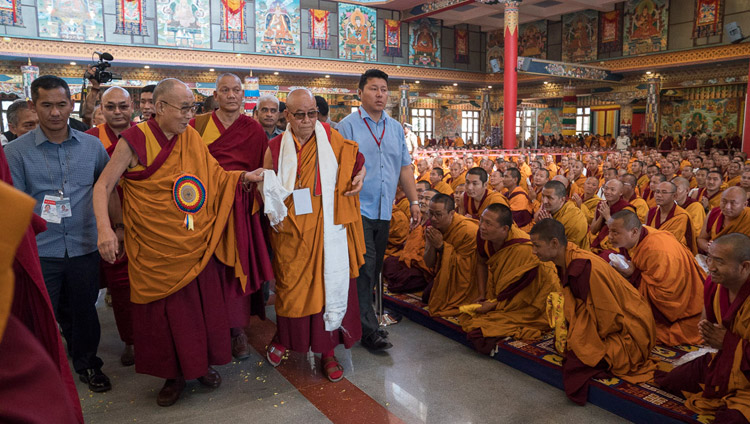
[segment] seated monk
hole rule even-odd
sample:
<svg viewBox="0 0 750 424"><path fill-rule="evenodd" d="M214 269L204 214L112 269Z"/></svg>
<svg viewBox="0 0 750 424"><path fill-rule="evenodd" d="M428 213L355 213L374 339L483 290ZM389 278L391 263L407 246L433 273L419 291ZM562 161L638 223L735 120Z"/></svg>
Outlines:
<svg viewBox="0 0 750 424"><path fill-rule="evenodd" d="M651 307L655 319L657 343L669 346L685 344L699 344L698 323L702 311L703 287L705 274L696 261L693 253L680 247L681 245L669 232L656 230L642 225L632 211L624 210L612 215L608 224L610 231L610 241L629 261L626 268L618 267L614 261L610 264L629 280Z"/></svg>
<svg viewBox="0 0 750 424"><path fill-rule="evenodd" d="M654 198L654 191L659 183L666 181L666 177L661 173L657 173L650 178L648 188L644 192L642 197L647 203L649 209L656 206L656 202Z"/></svg>
<svg viewBox="0 0 750 424"><path fill-rule="evenodd" d="M730 187L722 194L719 208L715 208L708 214L703 228L697 240L699 251L704 252L708 251L709 242L723 235L736 232L750 236L750 208L746 207L747 195L744 190L738 187Z"/></svg>
<svg viewBox="0 0 750 424"><path fill-rule="evenodd" d="M425 228L425 242L424 263L435 272L434 280L426 289L423 297L427 302L431 315L444 317L458 315L458 308L476 298L477 294L474 272L476 261L476 235L479 227L475 221L455 213L453 199L448 195L436 194L429 203L429 220Z"/></svg>
<svg viewBox="0 0 750 424"><path fill-rule="evenodd" d="M616 271L598 256L567 242L563 225L553 219L545 219L536 224L530 233L534 254L542 261L551 261L556 265L563 290L564 304L564 314L568 329L563 365L563 383L566 394L573 401L581 405L585 404L588 396L588 386L592 378L613 375L635 384L651 380L656 366L649 356L655 342L655 324L650 308L635 288Z"/></svg>
<svg viewBox="0 0 750 424"><path fill-rule="evenodd" d="M382 274L387 283L388 290L395 293L412 292L422 290L432 281L433 275L430 268L425 265L423 256L425 247L424 225L428 218L428 206L430 201L438 192L432 188L419 193L418 198L421 215L420 222L416 228L408 233L402 249L392 256L385 258L383 265Z"/></svg>
<svg viewBox="0 0 750 424"><path fill-rule="evenodd" d="M463 163L459 160L453 160L450 165L450 174L451 176L448 181L451 187L455 191L457 188L457 186L465 183L465 178L467 171L463 167Z"/></svg>
<svg viewBox="0 0 750 424"><path fill-rule="evenodd" d="M588 177L583 173L584 165L582 161L578 160L570 160L570 173L566 176L570 180L571 186L571 196L575 194L582 195L581 191L586 181L593 176ZM597 179L597 191L598 189L598 177Z"/></svg>
<svg viewBox="0 0 750 424"><path fill-rule="evenodd" d="M528 231L531 227L533 223L532 208L532 203L527 191L520 187L521 178L521 174L517 168L509 168L504 175L504 184L505 190L503 194L507 200L510 208L513 213L514 221L521 230Z"/></svg>
<svg viewBox="0 0 750 424"><path fill-rule="evenodd" d="M492 192L487 188L488 176L485 170L479 167L474 167L468 171L466 176L465 191L463 198L463 207L462 211L465 216L478 220L485 208L491 204L495 203L508 204L506 197L497 192Z"/></svg>
<svg viewBox="0 0 750 424"><path fill-rule="evenodd" d="M550 218L554 219L562 223L565 229L567 239L581 248L588 250L590 246L588 234L588 223L582 211L576 207L575 203L567 198L565 187L560 181L550 181L544 185L542 192L542 206L535 216L535 222L539 222L543 219Z"/></svg>
<svg viewBox="0 0 750 424"><path fill-rule="evenodd" d="M550 292L560 292L561 290L555 268L549 263L541 263L532 253L532 247L527 234L519 229L512 220L512 213L507 206L500 204L492 204L484 211L480 219L479 230L477 237L477 281L481 306L462 322L463 329L468 333L468 338L479 352L489 354L495 347L500 338L509 337L525 340L533 340L541 338L542 334L550 329L546 314L546 300Z"/></svg>
<svg viewBox="0 0 750 424"><path fill-rule="evenodd" d="M741 163L736 161L732 161L727 165L726 172L726 180L725 184L727 187L738 186L741 181L742 171L742 167Z"/></svg>
<svg viewBox="0 0 750 424"><path fill-rule="evenodd" d="M532 200L532 212L535 213L541 208L542 204L542 191L544 186L549 180L549 171L545 169L540 169L534 173L533 178L533 187L529 190L532 190L531 194ZM566 178L560 175L559 175L553 178Z"/></svg>
<svg viewBox="0 0 750 424"><path fill-rule="evenodd" d="M581 210L586 218L589 226L593 220L598 205L602 199L597 194L599 187L599 179L594 177L590 177L585 180L583 187L583 194L582 196L576 193L571 194L571 198Z"/></svg>
<svg viewBox="0 0 750 424"><path fill-rule="evenodd" d="M620 180L623 184L623 198L627 200L636 210L638 216L642 223L645 223L650 209L647 202L638 195L636 191L637 184L637 180L633 174L626 174L620 177Z"/></svg>
<svg viewBox="0 0 750 424"><path fill-rule="evenodd" d="M649 210L649 212L646 224L651 227L672 233L678 241L690 251L693 256L698 253L696 240L696 236L690 216L684 209L677 205L675 201L676 195L676 185L671 182L663 182L658 185L654 191L654 196L657 206Z"/></svg>
<svg viewBox="0 0 750 424"><path fill-rule="evenodd" d="M417 170L418 174L417 181L429 181L430 171L430 166L429 162L425 159L420 159L417 163Z"/></svg>
<svg viewBox="0 0 750 424"><path fill-rule="evenodd" d="M465 184L461 184L456 187L453 196L456 210L458 214L465 215L465 207L463 202L464 200L465 188Z"/></svg>
<svg viewBox="0 0 750 424"><path fill-rule="evenodd" d="M390 221L389 234L387 245L385 252L385 256L388 257L396 255L403 247L409 232L410 222L409 218L394 204L392 208L392 217Z"/></svg>
<svg viewBox="0 0 750 424"><path fill-rule="evenodd" d="M397 185L395 199L394 203L397 208L402 211L407 218L411 219L410 203L406 195L401 188L400 184ZM420 189L425 190L431 188L430 182L426 181L418 181L416 185L418 193Z"/></svg>
<svg viewBox="0 0 750 424"><path fill-rule="evenodd" d="M607 222L612 214L616 213L624 209L628 209L635 212L635 208L622 198L622 183L618 180L614 179L609 181L605 184L603 192L605 199L600 202L596 209L595 217L590 226L591 242L591 249L593 253L606 255L608 250L613 250L608 238L608 231Z"/></svg>
<svg viewBox="0 0 750 424"><path fill-rule="evenodd" d="M685 178L681 177L677 177L672 180L676 187L675 198L676 204L685 210L690 217L696 237L700 234L702 228L705 220L706 214L702 204L688 196L690 189L690 182Z"/></svg>
<svg viewBox="0 0 750 424"><path fill-rule="evenodd" d="M444 175L443 169L439 167L436 167L431 170L430 175L430 182L433 188L442 194L452 195L454 191L451 186L443 181Z"/></svg>
<svg viewBox="0 0 750 424"><path fill-rule="evenodd" d="M706 188L699 200L703 205L705 210L708 212L719 206L722 197L723 187L722 188L723 180L723 176L721 172L717 170L713 170L708 172L706 179Z"/></svg>
<svg viewBox="0 0 750 424"><path fill-rule="evenodd" d="M708 264L710 275L706 282L704 303L705 317L699 324L699 330L705 344L717 349L717 353L708 353L675 368L670 372L656 371L655 382L667 391L686 399L685 406L698 414L714 416L714 423L747 423L750 418L750 386L748 360L750 353L750 250L750 238L746 235L734 233L721 236L712 242L708 254Z"/></svg>

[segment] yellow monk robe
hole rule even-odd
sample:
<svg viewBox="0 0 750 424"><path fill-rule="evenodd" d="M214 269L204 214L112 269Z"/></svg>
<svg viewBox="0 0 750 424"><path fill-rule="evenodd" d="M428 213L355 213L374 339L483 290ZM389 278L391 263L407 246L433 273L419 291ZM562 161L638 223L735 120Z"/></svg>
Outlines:
<svg viewBox="0 0 750 424"><path fill-rule="evenodd" d="M533 225L532 205L527 192L522 187L518 186L511 192L505 191L505 195L508 201L508 205L512 212L513 220L520 229L524 231L529 231Z"/></svg>
<svg viewBox="0 0 750 424"><path fill-rule="evenodd" d="M464 140L463 140L460 136L455 138L454 144L456 148L463 147L465 144Z"/></svg>
<svg viewBox="0 0 750 424"><path fill-rule="evenodd" d="M400 250L402 249L408 235L410 223L407 217L399 208L394 205L392 209L392 217L390 222L388 242L385 252L385 257L397 255Z"/></svg>
<svg viewBox="0 0 750 424"><path fill-rule="evenodd" d="M557 175L558 175L558 169L557 165L553 162L552 162L546 166L546 168L550 174L550 179Z"/></svg>
<svg viewBox="0 0 750 424"><path fill-rule="evenodd" d="M687 196L685 203L680 206L687 212L690 217L696 237L700 234L704 224L706 216L705 210L702 204Z"/></svg>
<svg viewBox="0 0 750 424"><path fill-rule="evenodd" d="M465 178L467 171L463 171L459 176L455 177L452 176L449 182L451 189L455 191L458 185L465 184L466 181Z"/></svg>
<svg viewBox="0 0 750 424"><path fill-rule="evenodd" d="M655 343L655 325L650 307L635 288L605 261L593 253L579 248L568 242L566 254L566 268L559 270L564 299L564 315L568 325L566 348L566 360L563 364L563 380L566 393L570 398L579 403L585 402L585 392L580 392L581 385L585 386L590 380L581 380L579 375L590 372L580 367L581 363L586 367L599 369L600 360L606 361L606 370L615 376L635 384L651 380L656 366L649 357ZM576 394L584 397L576 400Z"/></svg>
<svg viewBox="0 0 750 424"><path fill-rule="evenodd" d="M574 184L581 190L583 189L587 177L582 173L579 177L574 180L570 180L571 185ZM583 196L583 192L578 193L582 196Z"/></svg>
<svg viewBox="0 0 750 424"><path fill-rule="evenodd" d="M455 214L447 231L443 236L444 240L443 251L438 254L434 278L428 304L430 315L443 317L458 315L460 306L468 303L477 297L478 291L475 282L476 250L476 237L479 226L475 220Z"/></svg>
<svg viewBox="0 0 750 424"><path fill-rule="evenodd" d="M604 221L597 235L591 232L590 233L590 243L591 251L598 254L599 253L606 250L616 250L609 240L608 233L609 235L609 228ZM635 213L635 208L624 199L620 198L617 202L610 207L610 215L614 214L625 209L629 210ZM600 213L597 206L594 213L594 220L601 214ZM601 201L606 203L606 199Z"/></svg>
<svg viewBox="0 0 750 424"><path fill-rule="evenodd" d="M710 236L710 240L714 240L720 236L736 232L738 233L742 233L750 237L750 207L745 207L739 216L729 224L725 223L726 219L720 208L716 208L711 211L706 218L706 222L708 233Z"/></svg>
<svg viewBox="0 0 750 424"><path fill-rule="evenodd" d="M532 252L532 246L527 234L513 224L504 243L497 251L491 242L485 241L477 235L477 252L487 260L488 274L486 289L486 299L498 301L495 309L484 314L479 314L473 317L462 316L465 321L461 324L465 332L480 329L483 337L512 337L523 340L535 340L541 338L542 334L550 329L546 316L546 300L550 292L560 292L561 288L555 267L549 262L542 263Z"/></svg>
<svg viewBox="0 0 750 424"><path fill-rule="evenodd" d="M238 181L244 171L224 171L210 153L198 133L191 127L171 141L167 141L155 121L150 120L131 128L122 135L138 156L139 164L127 170L121 182L124 196L123 211L125 230L125 249L129 259L128 267L132 303L146 304L166 297L179 291L198 276L214 255L223 263L232 268L244 287L247 281L239 261L236 243L233 209ZM172 189L176 179L183 174L183 169L188 170L202 182L206 191L206 200L203 207L193 216L194 230L185 229L186 214L175 206ZM144 148L134 146L138 137L145 138ZM149 173L148 178L140 178Z"/></svg>
<svg viewBox="0 0 750 424"><path fill-rule="evenodd" d="M453 195L454 191L449 184L446 183L442 181L440 181L432 187L434 189L443 194L449 195Z"/></svg>
<svg viewBox="0 0 750 424"><path fill-rule="evenodd" d="M409 232L405 241L403 249L396 255L397 258L410 268L418 268L428 275L431 276L433 272L426 264L424 260L425 240L423 225L419 225L414 230Z"/></svg>
<svg viewBox="0 0 750 424"><path fill-rule="evenodd" d="M651 209L648 214L647 225L656 229L668 232L672 234L680 244L684 246L694 255L698 254L698 249L696 239L699 234L694 231L694 227L689 214L682 208L675 204L666 216L662 216L661 209L658 207Z"/></svg>
<svg viewBox="0 0 750 424"><path fill-rule="evenodd" d="M430 174L429 170L428 170L417 178L417 182L423 181L430 182L429 176Z"/></svg>
<svg viewBox="0 0 750 424"><path fill-rule="evenodd" d="M594 218L597 206L602 199L599 196L595 195L590 198L590 199L582 201L581 206L581 210L584 214L589 224L590 225Z"/></svg>
<svg viewBox="0 0 750 424"><path fill-rule="evenodd" d="M590 246L588 234L588 222L584 214L576 205L573 201L567 200L557 212L553 214L553 218L565 226L565 233L568 240L583 249L588 250Z"/></svg>
<svg viewBox="0 0 750 424"><path fill-rule="evenodd" d="M522 179L524 179L528 178L532 175L532 171L529 165L525 162L522 162L518 164L518 167L519 171L522 175Z"/></svg>
<svg viewBox="0 0 750 424"><path fill-rule="evenodd" d="M667 232L643 226L639 241L632 249L628 250L626 256L630 258L636 271L629 279L651 307L655 321L657 343L669 346L684 344L701 344L701 338L698 327L703 306L703 289L706 275L695 259L695 254L681 248L679 243ZM625 253L623 248L620 253Z"/></svg>
<svg viewBox="0 0 750 424"><path fill-rule="evenodd" d="M463 198L464 206L467 214L471 215L471 218L478 220L481 216L482 212L490 205L496 203L505 204L503 205L509 206L506 198L501 193L489 190L485 190L485 193L481 201L477 206L477 202L466 193L464 193Z"/></svg>
<svg viewBox="0 0 750 424"><path fill-rule="evenodd" d="M634 194L629 201L631 205L635 208L637 216L641 222L645 224L648 216L649 210L650 209L646 201L640 197Z"/></svg>
<svg viewBox="0 0 750 424"><path fill-rule="evenodd" d="M709 203L708 210L710 211L715 208L719 208L723 190L723 188L718 190L715 194L709 196L707 192L705 192L703 196L707 198L708 198L708 205Z"/></svg>
<svg viewBox="0 0 750 424"><path fill-rule="evenodd" d="M739 175L737 176L727 180L725 184L727 188L730 187L739 185L741 180L741 175Z"/></svg>
<svg viewBox="0 0 750 424"><path fill-rule="evenodd" d="M323 220L322 196L315 193L318 157L318 150L315 135L301 147L298 140L294 138L295 147L298 153L298 175L295 186L311 188L312 213L301 215L295 214L292 195L286 198L285 203L289 213L275 231L269 231L271 246L274 252L273 267L276 278L276 290L278 294L275 305L277 315L288 318L299 318L320 313L325 305L323 234L324 229ZM364 263L365 244L358 196L346 196L342 194L349 190L358 151L357 143L344 139L336 130L331 130L329 140L338 164L337 181L334 196L334 224L346 226L349 257L349 270L350 278L357 278L360 266ZM278 163L278 153L273 158L274 169ZM273 152L275 148L269 143L269 147Z"/></svg>
<svg viewBox="0 0 750 424"><path fill-rule="evenodd" d="M739 422L750 419L750 381L748 377L748 362L750 358L750 295L750 281L745 282L734 300L729 302L729 290L711 281L710 276L706 283L705 314L707 320L715 325L720 325L727 329L722 348L715 353L708 353L676 368L668 373L657 372L656 379L657 384L666 390L685 398L685 407L703 416L716 416L718 423L720 409L724 409L724 422ZM727 412L734 412L733 420L726 416Z"/></svg>
<svg viewBox="0 0 750 424"><path fill-rule="evenodd" d="M411 214L410 203L407 197L405 196L395 200L395 206L402 212L403 212L406 217L410 219L411 218Z"/></svg>
<svg viewBox="0 0 750 424"><path fill-rule="evenodd" d="M644 193L645 188L649 185L650 180L647 174L642 174L638 179L636 184L640 194Z"/></svg>

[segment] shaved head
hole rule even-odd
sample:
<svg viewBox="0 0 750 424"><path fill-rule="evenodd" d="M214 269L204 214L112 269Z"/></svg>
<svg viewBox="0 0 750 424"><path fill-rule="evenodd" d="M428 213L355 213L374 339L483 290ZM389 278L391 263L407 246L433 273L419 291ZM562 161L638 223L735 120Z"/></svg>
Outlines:
<svg viewBox="0 0 750 424"><path fill-rule="evenodd" d="M627 230L640 229L642 226L642 224L636 213L629 210L622 210L614 214L613 213L607 224L611 229L613 222L615 225L620 224Z"/></svg>
<svg viewBox="0 0 750 424"><path fill-rule="evenodd" d="M159 82L153 92L153 102L155 103L159 101L167 101L184 93L184 92L188 92L192 95L188 86L183 82L174 78L168 78Z"/></svg>
<svg viewBox="0 0 750 424"><path fill-rule="evenodd" d="M557 175L551 179L555 182L560 182L564 187L566 189L569 187L570 183L570 181L565 177L561 175Z"/></svg>
<svg viewBox="0 0 750 424"><path fill-rule="evenodd" d="M741 233L731 233L719 237L712 241L712 245L727 247L729 252L731 252L731 258L738 263L750 261L750 237Z"/></svg>
<svg viewBox="0 0 750 424"><path fill-rule="evenodd" d="M690 189L690 185L689 181L685 178L681 177L677 177L672 180L672 182L678 189L683 190L689 191Z"/></svg>
<svg viewBox="0 0 750 424"><path fill-rule="evenodd" d="M129 92L125 89L118 86L114 86L107 89L102 95L101 100L102 105L111 97L117 95L117 98L121 96L129 100L130 96Z"/></svg>
<svg viewBox="0 0 750 424"><path fill-rule="evenodd" d="M747 194L743 188L735 186L727 188L722 194L720 204L721 211L727 218L734 219L740 216L746 206L747 200Z"/></svg>
<svg viewBox="0 0 750 424"><path fill-rule="evenodd" d="M306 88L299 88L292 90L288 95L286 101L287 109L294 109L294 106L298 106L300 103L311 102L314 104L316 104L314 96L310 90Z"/></svg>

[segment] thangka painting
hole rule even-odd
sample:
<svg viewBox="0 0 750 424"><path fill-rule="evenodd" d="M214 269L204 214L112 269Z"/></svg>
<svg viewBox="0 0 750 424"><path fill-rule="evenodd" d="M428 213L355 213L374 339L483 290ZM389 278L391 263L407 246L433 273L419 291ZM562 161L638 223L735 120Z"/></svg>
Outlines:
<svg viewBox="0 0 750 424"><path fill-rule="evenodd" d="M439 20L430 18L423 18L409 23L409 32L410 36L409 45L409 64L433 67L441 67L441 23Z"/></svg>
<svg viewBox="0 0 750 424"><path fill-rule="evenodd" d="M19 26L23 26L22 14L21 5L21 0L0 0L0 25Z"/></svg>
<svg viewBox="0 0 750 424"><path fill-rule="evenodd" d="M326 50L330 48L329 35L329 18L330 12L325 10L309 9L309 19L310 35L308 47L312 49L319 49Z"/></svg>
<svg viewBox="0 0 750 424"><path fill-rule="evenodd" d="M439 139L445 137L454 138L456 133L461 133L461 114L459 110L442 107L437 110L437 119L435 122L435 136Z"/></svg>
<svg viewBox="0 0 750 424"><path fill-rule="evenodd" d="M164 46L169 46L187 48L210 48L210 27L209 0L157 0L158 44Z"/></svg>
<svg viewBox="0 0 750 424"><path fill-rule="evenodd" d="M561 115L563 109L557 108L552 108L548 109L543 109L539 114L537 119L538 123L538 129L541 134L549 136L563 133L562 132Z"/></svg>
<svg viewBox="0 0 750 424"><path fill-rule="evenodd" d="M623 56L662 51L667 49L668 18L669 10L669 0L628 0L625 6L623 48Z"/></svg>
<svg viewBox="0 0 750 424"><path fill-rule="evenodd" d="M39 33L40 37L79 41L104 41L104 35L102 5L102 0L37 0Z"/></svg>
<svg viewBox="0 0 750 424"><path fill-rule="evenodd" d="M221 19L220 42L247 43L247 36L245 28L245 0L220 0L221 12Z"/></svg>
<svg viewBox="0 0 750 424"><path fill-rule="evenodd" d="M119 34L144 36L148 36L148 29L145 20L145 0L115 0L116 6L116 27L114 33Z"/></svg>
<svg viewBox="0 0 750 424"><path fill-rule="evenodd" d="M455 63L459 64L469 64L469 35L468 30L462 29L455 29L454 33L455 49Z"/></svg>
<svg viewBox="0 0 750 424"><path fill-rule="evenodd" d="M693 32L693 38L707 37L721 34L723 23L723 0L696 0L695 18Z"/></svg>
<svg viewBox="0 0 750 424"><path fill-rule="evenodd" d="M739 99L734 98L730 99L694 100L678 102L662 102L661 123L662 133L666 134L686 132L690 133L695 132L699 134L706 132L716 135L724 135L737 132Z"/></svg>
<svg viewBox="0 0 750 424"><path fill-rule="evenodd" d="M401 42L401 22L396 20L386 20L384 22L385 36L384 49L383 53L387 56L392 57L402 57Z"/></svg>
<svg viewBox="0 0 750 424"><path fill-rule="evenodd" d="M502 30L487 31L487 49L486 58L487 60L486 69L488 73L500 72L498 70L503 68L504 54L503 48L504 44L504 34Z"/></svg>
<svg viewBox="0 0 750 424"><path fill-rule="evenodd" d="M621 11L617 10L601 13L599 19L599 53L607 53L609 52L620 51L622 47L622 16Z"/></svg>
<svg viewBox="0 0 750 424"><path fill-rule="evenodd" d="M586 10L584 11L568 14L562 16L562 62L580 62L593 61L597 59L597 53L598 11Z"/></svg>
<svg viewBox="0 0 750 424"><path fill-rule="evenodd" d="M546 20L541 20L520 25L518 36L518 56L546 59L547 51L547 24Z"/></svg>
<svg viewBox="0 0 750 424"><path fill-rule="evenodd" d="M299 0L255 0L256 16L256 50L260 53L268 53L282 55L300 55L300 4Z"/></svg>
<svg viewBox="0 0 750 424"><path fill-rule="evenodd" d="M339 27L339 58L354 60L377 61L377 17L375 9L363 6L339 3L338 11Z"/></svg>

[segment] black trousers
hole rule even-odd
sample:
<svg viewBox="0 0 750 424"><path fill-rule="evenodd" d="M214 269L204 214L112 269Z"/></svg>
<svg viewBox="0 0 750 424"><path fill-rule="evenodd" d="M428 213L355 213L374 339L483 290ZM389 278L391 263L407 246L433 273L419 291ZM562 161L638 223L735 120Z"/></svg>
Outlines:
<svg viewBox="0 0 750 424"><path fill-rule="evenodd" d="M68 353L72 358L75 371L82 374L88 368L100 369L104 362L96 355L100 339L100 325L96 308L96 303L100 286L99 277L100 256L97 251L83 256L71 257L57 258L44 257L40 258L41 266L45 282L55 314L56 319L61 328L68 347Z"/></svg>
<svg viewBox="0 0 750 424"><path fill-rule="evenodd" d="M378 277L382 269L386 247L388 242L390 222L389 220L373 220L362 216L366 251L364 258L366 262L361 266L357 280L358 297L360 310L360 316L362 328L362 338L367 337L379 328L379 324L373 306L373 290L378 282Z"/></svg>

